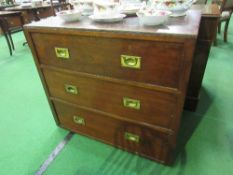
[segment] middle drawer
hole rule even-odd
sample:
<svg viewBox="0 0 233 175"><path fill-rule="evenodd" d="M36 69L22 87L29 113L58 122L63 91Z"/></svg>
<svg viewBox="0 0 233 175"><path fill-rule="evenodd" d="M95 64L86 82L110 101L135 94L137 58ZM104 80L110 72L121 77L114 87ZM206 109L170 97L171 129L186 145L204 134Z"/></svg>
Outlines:
<svg viewBox="0 0 233 175"><path fill-rule="evenodd" d="M88 77L70 73L51 70L49 69L43 69L43 73L49 89L50 96L64 100L82 106L90 108L104 112L109 115L116 115L120 117L132 120L136 122L143 122L148 124L161 126L164 127L169 128L174 113L176 102L176 96L168 93L158 92L154 90L112 82L100 79Z"/></svg>

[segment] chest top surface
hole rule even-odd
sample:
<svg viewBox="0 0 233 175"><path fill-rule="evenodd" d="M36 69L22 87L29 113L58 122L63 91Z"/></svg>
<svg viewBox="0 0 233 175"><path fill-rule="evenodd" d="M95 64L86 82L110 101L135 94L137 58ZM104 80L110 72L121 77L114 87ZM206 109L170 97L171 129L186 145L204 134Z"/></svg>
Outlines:
<svg viewBox="0 0 233 175"><path fill-rule="evenodd" d="M123 21L116 23L97 23L92 21L87 17L83 17L83 19L77 22L65 23L58 17L52 17L36 22L31 23L24 26L25 30L36 31L44 31L56 33L68 31L72 33L73 32L104 32L118 34L123 34L146 35L160 35L164 36L171 35L179 37L187 37L196 38L198 34L199 27L201 16L201 10L189 10L186 16L182 17L175 18L173 17L169 17L168 21L163 25L156 26L150 27L140 25L137 17L126 17Z"/></svg>

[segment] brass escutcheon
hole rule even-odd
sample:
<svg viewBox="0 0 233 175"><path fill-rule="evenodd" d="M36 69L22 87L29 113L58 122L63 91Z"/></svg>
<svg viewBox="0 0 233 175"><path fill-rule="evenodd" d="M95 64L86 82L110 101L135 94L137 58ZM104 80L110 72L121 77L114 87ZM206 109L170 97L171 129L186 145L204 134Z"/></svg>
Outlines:
<svg viewBox="0 0 233 175"><path fill-rule="evenodd" d="M68 84L65 84L65 89L67 93L69 93L73 94L78 95L78 90L76 86Z"/></svg>
<svg viewBox="0 0 233 175"><path fill-rule="evenodd" d="M137 56L121 55L121 65L122 67L126 67L136 69L140 69L141 67L141 57Z"/></svg>
<svg viewBox="0 0 233 175"><path fill-rule="evenodd" d="M85 119L79 116L73 116L73 119L75 123L81 125L85 125Z"/></svg>
<svg viewBox="0 0 233 175"><path fill-rule="evenodd" d="M123 106L125 107L134 109L139 110L140 108L140 100L128 98L129 97L123 97Z"/></svg>
<svg viewBox="0 0 233 175"><path fill-rule="evenodd" d="M125 131L125 136L124 134L125 139L130 141L138 143L140 141L140 137L137 135L126 132Z"/></svg>
<svg viewBox="0 0 233 175"><path fill-rule="evenodd" d="M68 48L63 48L55 47L55 52L57 57L63 59L69 59L69 53Z"/></svg>

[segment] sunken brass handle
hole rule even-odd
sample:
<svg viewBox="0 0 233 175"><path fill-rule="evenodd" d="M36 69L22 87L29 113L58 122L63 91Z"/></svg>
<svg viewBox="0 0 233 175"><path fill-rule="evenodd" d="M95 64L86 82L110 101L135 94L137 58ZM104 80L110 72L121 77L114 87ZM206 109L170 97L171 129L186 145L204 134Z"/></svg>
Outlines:
<svg viewBox="0 0 233 175"><path fill-rule="evenodd" d="M85 125L85 119L79 116L73 116L73 121L77 124L81 125Z"/></svg>
<svg viewBox="0 0 233 175"><path fill-rule="evenodd" d="M78 94L78 90L76 86L68 84L65 84L65 89L67 93L75 94L76 96Z"/></svg>
<svg viewBox="0 0 233 175"><path fill-rule="evenodd" d="M135 56L121 55L121 66L124 67L132 68L136 69L140 69L141 67L141 57Z"/></svg>
<svg viewBox="0 0 233 175"><path fill-rule="evenodd" d="M132 99L127 97L123 97L123 106L128 108L132 108L138 110L140 109L140 100Z"/></svg>
<svg viewBox="0 0 233 175"><path fill-rule="evenodd" d="M69 59L69 53L68 48L61 48L55 47L55 52L57 57L63 59Z"/></svg>
<svg viewBox="0 0 233 175"><path fill-rule="evenodd" d="M124 137L126 140L138 143L140 141L140 137L137 135L126 132L124 136Z"/></svg>

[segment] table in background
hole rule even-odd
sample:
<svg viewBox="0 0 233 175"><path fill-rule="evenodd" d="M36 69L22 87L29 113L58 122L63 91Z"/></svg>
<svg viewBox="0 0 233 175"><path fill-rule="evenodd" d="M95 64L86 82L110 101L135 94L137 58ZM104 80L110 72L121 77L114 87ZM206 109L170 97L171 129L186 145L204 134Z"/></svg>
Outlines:
<svg viewBox="0 0 233 175"><path fill-rule="evenodd" d="M50 4L47 4L45 5L33 7L23 7L23 8L19 6L14 7L6 8L3 10L10 11L21 11L22 13L25 24L29 23L33 21L38 21L42 18L47 18L45 17L53 16L54 14L53 9ZM70 5L67 3L58 3L53 5L54 9L58 9L60 8L62 9L67 8L65 7Z"/></svg>
<svg viewBox="0 0 233 175"><path fill-rule="evenodd" d="M206 4L208 5L194 5L193 4L192 9L201 10L202 14L201 25L200 25L198 37L196 45L191 72L189 82L186 98L185 104L184 108L188 110L195 111L198 104L200 98L199 96L203 78L211 46L215 38L217 30L218 20L220 16L220 12L218 6L216 5L210 4Z"/></svg>
<svg viewBox="0 0 233 175"><path fill-rule="evenodd" d="M0 21L1 25L0 27L4 35L4 36L6 39L10 53L11 56L12 54L12 48L14 51L14 46L13 41L11 35L11 30L10 32L9 27L7 19L12 17L13 18L17 18L17 19L20 23L21 28L22 28L24 23L23 19L21 15L21 12L17 11L0 11Z"/></svg>

